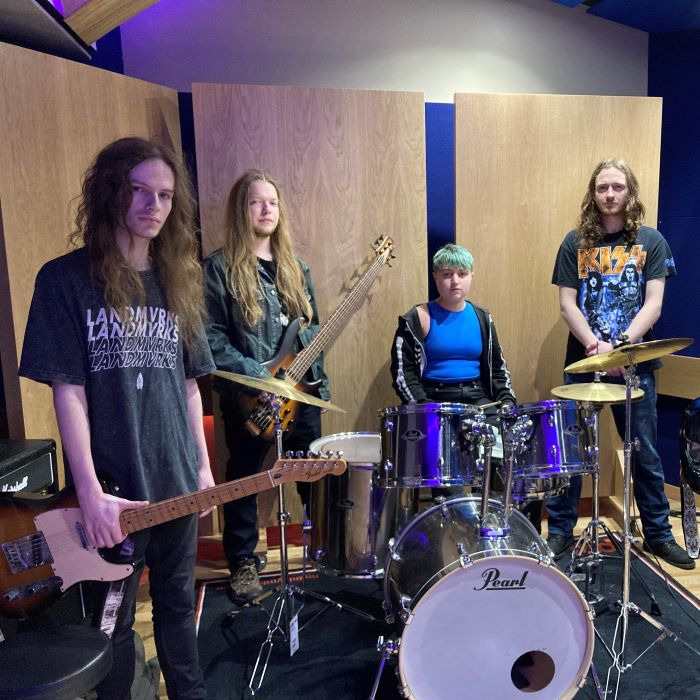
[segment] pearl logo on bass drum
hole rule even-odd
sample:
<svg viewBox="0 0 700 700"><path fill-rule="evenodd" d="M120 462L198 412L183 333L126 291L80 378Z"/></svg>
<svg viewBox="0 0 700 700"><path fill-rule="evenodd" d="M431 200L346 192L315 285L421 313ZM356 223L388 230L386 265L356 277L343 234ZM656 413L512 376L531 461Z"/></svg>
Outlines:
<svg viewBox="0 0 700 700"><path fill-rule="evenodd" d="M520 578L514 578L510 579L501 577L499 569L495 567L484 569L482 573L483 584L479 587L474 587L474 591L489 590L526 590L525 582L528 574L526 569Z"/></svg>

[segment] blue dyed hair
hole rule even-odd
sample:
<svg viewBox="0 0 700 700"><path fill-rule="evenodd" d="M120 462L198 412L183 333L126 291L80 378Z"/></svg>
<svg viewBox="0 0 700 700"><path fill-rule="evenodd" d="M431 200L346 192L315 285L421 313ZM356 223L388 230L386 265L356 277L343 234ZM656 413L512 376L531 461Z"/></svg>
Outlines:
<svg viewBox="0 0 700 700"><path fill-rule="evenodd" d="M435 254L433 258L432 265L433 272L437 272L441 269L450 268L462 269L472 271L474 262L472 254L466 249L458 245L449 243L440 248Z"/></svg>

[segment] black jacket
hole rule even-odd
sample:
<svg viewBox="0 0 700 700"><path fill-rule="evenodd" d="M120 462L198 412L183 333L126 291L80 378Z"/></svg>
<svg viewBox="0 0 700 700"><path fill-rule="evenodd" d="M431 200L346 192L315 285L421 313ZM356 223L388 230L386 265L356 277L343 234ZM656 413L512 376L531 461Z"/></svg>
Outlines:
<svg viewBox="0 0 700 700"><path fill-rule="evenodd" d="M403 403L419 403L428 401L421 379L426 365L424 342L424 336L417 311L418 307L414 307L398 319L399 323L392 346L391 361L392 385ZM480 360L480 379L484 390L492 400L515 404L516 402L507 366L491 315L487 310L473 304L481 330L483 351Z"/></svg>
<svg viewBox="0 0 700 700"><path fill-rule="evenodd" d="M270 373L262 364L275 356L286 330L280 323L281 307L274 281L265 267L259 264L258 269L262 286L257 295L263 309L263 317L254 327L250 327L244 322L238 302L231 294L227 286L227 268L223 252L220 248L204 261L204 279L209 321L206 327L206 334L217 369L255 377L269 377ZM310 324L300 331L296 348L297 352L307 346L320 329L314 290L308 265L297 257L305 279L306 293L312 307L313 317ZM323 354L322 352L309 369L310 381L322 380L318 390L319 396L325 400L330 400L328 381L323 368ZM230 396L234 386L231 382L215 377L211 386L224 395Z"/></svg>

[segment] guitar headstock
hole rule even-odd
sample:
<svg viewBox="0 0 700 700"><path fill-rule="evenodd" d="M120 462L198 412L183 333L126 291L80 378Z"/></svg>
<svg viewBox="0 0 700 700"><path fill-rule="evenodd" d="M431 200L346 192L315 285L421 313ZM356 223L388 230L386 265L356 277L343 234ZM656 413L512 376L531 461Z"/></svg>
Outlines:
<svg viewBox="0 0 700 700"><path fill-rule="evenodd" d="M270 472L273 479L277 484L298 481L310 482L319 480L328 475L338 476L346 470L347 464L345 460L339 457L334 457L329 453L325 456L302 458L282 458L277 460Z"/></svg>
<svg viewBox="0 0 700 700"><path fill-rule="evenodd" d="M387 261L395 256L393 255L394 245L392 238L385 236L380 236L374 243L372 246L377 257L381 260L384 265Z"/></svg>

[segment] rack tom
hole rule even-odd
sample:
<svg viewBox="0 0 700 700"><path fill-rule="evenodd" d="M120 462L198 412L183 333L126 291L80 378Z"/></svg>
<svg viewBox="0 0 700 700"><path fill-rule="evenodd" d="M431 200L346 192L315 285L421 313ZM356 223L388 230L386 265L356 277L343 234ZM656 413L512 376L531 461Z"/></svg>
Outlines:
<svg viewBox="0 0 700 700"><path fill-rule="evenodd" d="M483 414L477 407L458 403L430 403L426 404L411 404L386 408L379 412L382 454L376 481L381 487L404 487L408 488L473 485L479 485L482 480L482 469L476 437L485 427Z"/></svg>

